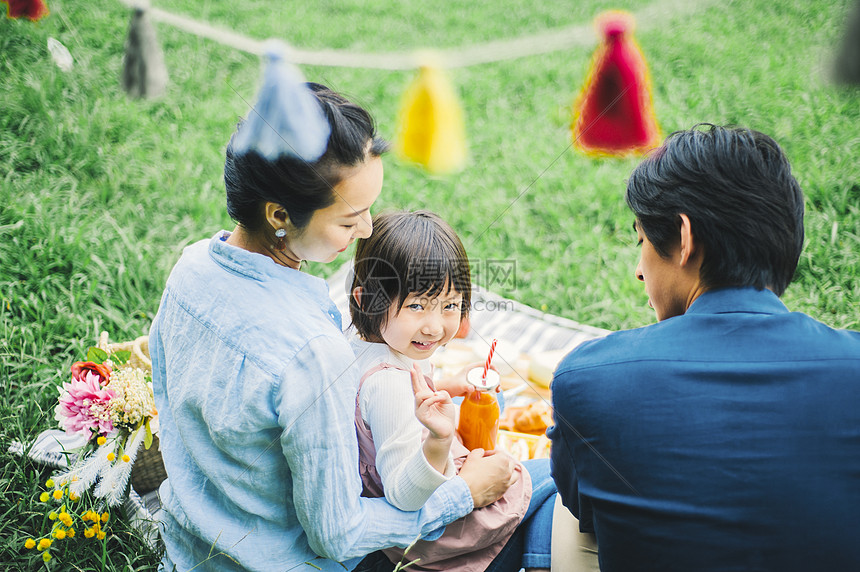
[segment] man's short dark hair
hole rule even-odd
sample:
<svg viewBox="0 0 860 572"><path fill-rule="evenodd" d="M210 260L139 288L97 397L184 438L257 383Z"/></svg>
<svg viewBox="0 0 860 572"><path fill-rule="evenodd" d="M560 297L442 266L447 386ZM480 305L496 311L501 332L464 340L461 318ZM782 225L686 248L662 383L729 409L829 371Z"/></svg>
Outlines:
<svg viewBox="0 0 860 572"><path fill-rule="evenodd" d="M639 227L661 256L667 257L679 243L680 213L690 218L694 240L705 249L700 275L705 286L709 288L754 286L758 289L769 288L781 296L794 275L804 240L803 218L804 202L802 190L791 172L789 161L777 143L767 135L750 129L700 124L689 130L675 132L633 171L627 185L626 200L636 217Z"/></svg>

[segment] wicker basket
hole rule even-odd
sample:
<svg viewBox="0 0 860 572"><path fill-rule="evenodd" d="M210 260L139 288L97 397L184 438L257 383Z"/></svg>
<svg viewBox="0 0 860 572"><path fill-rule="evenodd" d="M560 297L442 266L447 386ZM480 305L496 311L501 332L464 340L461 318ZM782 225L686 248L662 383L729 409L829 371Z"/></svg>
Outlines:
<svg viewBox="0 0 860 572"><path fill-rule="evenodd" d="M130 479L132 488L139 494L143 495L158 488L161 483L167 477L160 451L158 437L154 436L151 447L147 449L140 447L135 460ZM151 373L152 367L148 349L148 336L142 336L132 341L111 343L108 342L108 332L102 332L99 339L98 347L109 353L119 351L130 351L129 364Z"/></svg>
<svg viewBox="0 0 860 572"><path fill-rule="evenodd" d="M109 353L119 351L130 351L131 353L128 363L133 366L151 373L152 367L148 347L148 336L141 336L132 341L108 343L108 332L102 332L99 339L98 347L103 350Z"/></svg>

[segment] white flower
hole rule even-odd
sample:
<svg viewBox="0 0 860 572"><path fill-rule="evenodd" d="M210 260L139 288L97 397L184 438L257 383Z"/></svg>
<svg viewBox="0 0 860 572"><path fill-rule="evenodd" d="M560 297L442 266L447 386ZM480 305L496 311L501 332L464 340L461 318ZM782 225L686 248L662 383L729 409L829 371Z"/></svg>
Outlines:
<svg viewBox="0 0 860 572"><path fill-rule="evenodd" d="M116 394L110 402L111 417L115 423L135 427L147 417L153 417L155 408L152 387L147 381L145 372L141 369L124 367L113 371L109 387Z"/></svg>

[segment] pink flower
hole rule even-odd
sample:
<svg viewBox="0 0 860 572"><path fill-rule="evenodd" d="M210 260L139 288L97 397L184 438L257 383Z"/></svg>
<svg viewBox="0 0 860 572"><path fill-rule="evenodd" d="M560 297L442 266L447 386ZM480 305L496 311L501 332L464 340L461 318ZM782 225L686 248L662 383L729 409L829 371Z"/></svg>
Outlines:
<svg viewBox="0 0 860 572"><path fill-rule="evenodd" d="M58 404L55 409L55 418L66 432L78 432L90 437L96 434L104 434L113 430L113 423L110 416L109 403L115 396L114 392L100 384L100 376L92 371L84 371L80 378L74 378L68 383L63 384Z"/></svg>

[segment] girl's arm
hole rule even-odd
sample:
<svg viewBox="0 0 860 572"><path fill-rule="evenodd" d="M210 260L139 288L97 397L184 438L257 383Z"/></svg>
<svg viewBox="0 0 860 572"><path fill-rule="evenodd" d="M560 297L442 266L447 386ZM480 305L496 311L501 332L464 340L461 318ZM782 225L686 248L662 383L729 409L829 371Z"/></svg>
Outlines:
<svg viewBox="0 0 860 572"><path fill-rule="evenodd" d="M450 449L455 432L455 407L449 394L445 390L435 391L430 389L418 365L413 363L413 369L410 371L415 405L415 414L418 420L428 429L429 433L423 444L424 455L428 462L438 471L444 474L450 455Z"/></svg>
<svg viewBox="0 0 860 572"><path fill-rule="evenodd" d="M403 510L416 510L422 506L437 487L455 475L456 471L448 448L441 443L433 443L430 447L439 447L445 455L446 459L441 471L433 467L425 455L423 440L424 428L416 416L415 399L409 373L400 370L386 369L374 374L365 380L359 396L363 419L370 428L376 448L376 466L382 480L386 498L393 505ZM440 451L431 451L431 456L436 458Z"/></svg>

